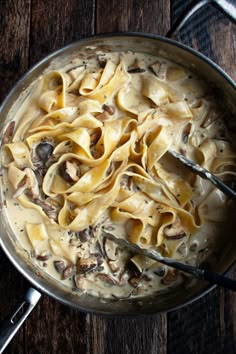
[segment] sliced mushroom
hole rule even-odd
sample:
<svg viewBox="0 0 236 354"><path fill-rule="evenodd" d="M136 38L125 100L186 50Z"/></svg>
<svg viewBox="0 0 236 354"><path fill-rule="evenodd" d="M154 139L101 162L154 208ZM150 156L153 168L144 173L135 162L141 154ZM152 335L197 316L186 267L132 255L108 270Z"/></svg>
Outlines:
<svg viewBox="0 0 236 354"><path fill-rule="evenodd" d="M156 62L149 66L149 69L159 78L163 80L164 79L165 79L167 67L168 66L164 63L162 63L158 61L156 61Z"/></svg>
<svg viewBox="0 0 236 354"><path fill-rule="evenodd" d="M91 145L95 145L98 141L101 136L101 130L99 129L95 129L97 130L93 130L92 134L90 136L90 143Z"/></svg>
<svg viewBox="0 0 236 354"><path fill-rule="evenodd" d="M115 261L117 258L117 245L112 241L104 237L103 242L103 247L106 258L111 261Z"/></svg>
<svg viewBox="0 0 236 354"><path fill-rule="evenodd" d="M54 261L53 263L55 268L58 273L63 274L61 273L65 270L66 266L65 262L61 260L57 260L59 261Z"/></svg>
<svg viewBox="0 0 236 354"><path fill-rule="evenodd" d="M76 237L83 243L88 242L91 237L90 233L90 229L88 228L85 229L81 231L75 232Z"/></svg>
<svg viewBox="0 0 236 354"><path fill-rule="evenodd" d="M75 268L73 264L72 264L68 266L62 271L61 279L64 280L70 278L73 274L74 276L75 270Z"/></svg>
<svg viewBox="0 0 236 354"><path fill-rule="evenodd" d="M185 127L182 134L182 140L184 144L187 144L188 142L189 136L191 131L192 125L192 123L188 123Z"/></svg>
<svg viewBox="0 0 236 354"><path fill-rule="evenodd" d="M171 270L169 269L166 274L164 278L161 281L161 283L165 285L169 285L175 281L177 280L177 271L175 270Z"/></svg>
<svg viewBox="0 0 236 354"><path fill-rule="evenodd" d="M15 121L13 121L8 124L10 125L8 125L3 137L3 144L7 144L11 142L12 139L15 126Z"/></svg>
<svg viewBox="0 0 236 354"><path fill-rule="evenodd" d="M180 219L177 216L175 220L171 225L169 225L164 228L164 234L168 239L172 239L175 240L180 239L186 236L186 232L182 224L181 223Z"/></svg>
<svg viewBox="0 0 236 354"><path fill-rule="evenodd" d="M166 271L165 267L160 267L152 272L154 273L154 274L160 277L164 277L166 273Z"/></svg>
<svg viewBox="0 0 236 354"><path fill-rule="evenodd" d="M129 66L128 71L127 69L128 73L142 73L146 71L143 67L142 69L140 62L139 63L138 59L135 59L134 64L133 62L132 66Z"/></svg>
<svg viewBox="0 0 236 354"><path fill-rule="evenodd" d="M206 128L208 127L213 123L220 118L220 117L217 111L215 110L217 109L210 109L206 115L201 125L201 128Z"/></svg>
<svg viewBox="0 0 236 354"><path fill-rule="evenodd" d="M117 285L118 283L118 282L107 274L103 273L98 273L97 275L96 273L96 278L97 278L108 285Z"/></svg>
<svg viewBox="0 0 236 354"><path fill-rule="evenodd" d="M119 267L117 263L114 261L108 261L107 263L109 267L112 272L113 273L117 273L119 271Z"/></svg>
<svg viewBox="0 0 236 354"><path fill-rule="evenodd" d="M83 291L84 289L85 277L83 275L79 275L75 274L73 277L73 279L76 289L79 289L77 290Z"/></svg>
<svg viewBox="0 0 236 354"><path fill-rule="evenodd" d="M107 61L107 59L104 54L101 54L97 56L97 58L99 65L101 68L105 68Z"/></svg>
<svg viewBox="0 0 236 354"><path fill-rule="evenodd" d="M80 89L71 89L68 93L75 96L81 96L79 90Z"/></svg>
<svg viewBox="0 0 236 354"><path fill-rule="evenodd" d="M40 160L45 161L47 161L50 157L51 156L53 151L53 145L47 142L41 142L43 143L39 143L36 148L36 153L40 159Z"/></svg>
<svg viewBox="0 0 236 354"><path fill-rule="evenodd" d="M110 114L105 110L105 111L97 115L96 118L101 121L104 121L109 119L110 118Z"/></svg>
<svg viewBox="0 0 236 354"><path fill-rule="evenodd" d="M41 254L37 255L36 254L36 259L40 261L45 261L49 260L52 256L52 254L48 251L45 251L41 252Z"/></svg>
<svg viewBox="0 0 236 354"><path fill-rule="evenodd" d="M71 161L65 161L60 165L59 169L59 172L61 176L62 177L68 182L77 182L79 179L80 173L80 169L78 164L74 161L70 162Z"/></svg>
<svg viewBox="0 0 236 354"><path fill-rule="evenodd" d="M95 256L91 256L87 258L79 258L77 263L77 267L78 273L85 274L83 273L87 273L96 269L98 265L97 260Z"/></svg>
<svg viewBox="0 0 236 354"><path fill-rule="evenodd" d="M56 221L58 220L58 215L61 208L60 204L55 200L49 197L44 200L38 198L34 200L35 204L40 205L43 210L48 217L53 220Z"/></svg>
<svg viewBox="0 0 236 354"><path fill-rule="evenodd" d="M128 281L131 286L135 288L137 287L140 282L141 278L135 277L131 277Z"/></svg>
<svg viewBox="0 0 236 354"><path fill-rule="evenodd" d="M16 198L20 196L27 188L26 182L25 184L18 186L18 187L14 194L13 193L13 198Z"/></svg>
<svg viewBox="0 0 236 354"><path fill-rule="evenodd" d="M102 109L103 107L104 111L106 111L109 115L113 115L115 113L115 109L114 108L112 105L109 105L103 104Z"/></svg>
<svg viewBox="0 0 236 354"><path fill-rule="evenodd" d="M26 187L30 192L31 193L33 198L36 199L39 197L39 188L37 179L35 174L31 168L25 168L24 171L26 174Z"/></svg>

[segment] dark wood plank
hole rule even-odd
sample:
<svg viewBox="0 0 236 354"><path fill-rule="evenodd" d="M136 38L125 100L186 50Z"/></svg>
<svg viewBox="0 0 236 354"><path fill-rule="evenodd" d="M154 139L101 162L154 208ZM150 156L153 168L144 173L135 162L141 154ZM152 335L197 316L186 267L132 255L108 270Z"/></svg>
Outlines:
<svg viewBox="0 0 236 354"><path fill-rule="evenodd" d="M236 353L235 305L236 297L234 293L221 289L216 289L204 297L180 310L168 314L168 353L180 354L184 352L195 353ZM234 79L236 78L235 71L235 45L233 45L236 34L236 26L231 23L220 11L208 5L192 17L189 23L185 25L176 38L182 42L198 50L209 57L224 69ZM172 22L190 2L190 0L183 2L180 0L172 0ZM236 275L232 273L232 277Z"/></svg>
<svg viewBox="0 0 236 354"><path fill-rule="evenodd" d="M25 323L25 353L29 354L53 353L62 354L67 353L74 354L87 353L89 330L89 324L86 319L88 315L87 315L61 304L45 295L44 295L40 302Z"/></svg>
<svg viewBox="0 0 236 354"><path fill-rule="evenodd" d="M114 0L109 1L103 0L97 0L96 30L97 33L125 31L141 31L149 33L154 33L164 35L168 31L170 23L170 0L149 1L141 0L124 0L120 1Z"/></svg>
<svg viewBox="0 0 236 354"><path fill-rule="evenodd" d="M0 295L0 321L4 319L19 300L22 296L23 292L23 277L19 275L18 271L14 268L1 249L0 250ZM24 354L24 329L22 326L16 335L7 348L8 353Z"/></svg>
<svg viewBox="0 0 236 354"><path fill-rule="evenodd" d="M167 329L165 316L161 315L154 316L142 316L138 318L123 318L115 319L91 316L91 328L92 328L90 336L90 353L122 354L124 353L131 354L145 353L152 354L165 354L167 346Z"/></svg>
<svg viewBox="0 0 236 354"><path fill-rule="evenodd" d="M0 2L0 80L1 83L0 88L0 101L4 98L14 83L28 67L29 32L30 28L30 0L4 0Z"/></svg>
<svg viewBox="0 0 236 354"><path fill-rule="evenodd" d="M236 26L225 15L216 8L209 4L197 12L181 30L179 34L177 34L176 39L188 45L204 54L224 69L234 80L236 79L235 66L236 45L235 47ZM180 0L172 0L172 22L176 20L176 19L192 0L187 0L184 2Z"/></svg>
<svg viewBox="0 0 236 354"><path fill-rule="evenodd" d="M29 33L30 25L30 0L4 0L0 2L0 88L0 101L5 97L15 82L26 70L28 66ZM0 320L2 320L23 294L23 277L19 275L19 274L4 254L2 250L0 250L0 292L1 296L0 307ZM10 344L7 349L8 353L24 353L24 328L21 328L15 338Z"/></svg>
<svg viewBox="0 0 236 354"><path fill-rule="evenodd" d="M66 0L68 1L60 0L56 1L52 0L45 1L37 0L32 0L32 14L30 38L30 65L31 65L44 57L53 51L86 35L92 35L94 32L94 12L95 0Z"/></svg>

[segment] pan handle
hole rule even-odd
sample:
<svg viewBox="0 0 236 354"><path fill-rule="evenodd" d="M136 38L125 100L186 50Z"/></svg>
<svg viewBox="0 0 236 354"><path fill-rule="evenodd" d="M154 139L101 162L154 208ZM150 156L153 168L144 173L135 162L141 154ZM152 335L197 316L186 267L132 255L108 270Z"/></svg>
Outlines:
<svg viewBox="0 0 236 354"><path fill-rule="evenodd" d="M0 352L1 354L11 340L25 320L30 313L38 302L42 294L33 288L29 288L24 297L12 310L8 316L0 323Z"/></svg>
<svg viewBox="0 0 236 354"><path fill-rule="evenodd" d="M233 21L236 23L236 4L235 0L201 0L197 1L193 0L186 9L175 22L172 27L168 32L166 35L167 38L171 38L175 36L178 31L182 28L189 19L194 14L200 9L205 6L210 4L215 6L226 15Z"/></svg>

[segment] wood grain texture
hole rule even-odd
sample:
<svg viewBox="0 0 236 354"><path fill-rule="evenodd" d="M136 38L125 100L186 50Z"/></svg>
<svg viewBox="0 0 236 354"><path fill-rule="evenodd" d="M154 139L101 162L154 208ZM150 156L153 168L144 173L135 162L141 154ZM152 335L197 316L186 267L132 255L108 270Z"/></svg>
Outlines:
<svg viewBox="0 0 236 354"><path fill-rule="evenodd" d="M39 354L46 353L56 353L60 354L69 353L73 354L86 353L87 351L87 340L89 332L89 327L86 320L87 315L63 305L45 295L44 295L35 309L25 323L25 353Z"/></svg>
<svg viewBox="0 0 236 354"><path fill-rule="evenodd" d="M120 1L114 0L109 1L103 0L97 0L96 25L96 33L125 31L140 31L164 35L168 31L170 24L170 1L168 0L152 1L140 0L124 0Z"/></svg>
<svg viewBox="0 0 236 354"><path fill-rule="evenodd" d="M0 84L0 101L3 99L14 83L28 67L29 34L30 28L30 0L4 0L0 2Z"/></svg>
<svg viewBox="0 0 236 354"><path fill-rule="evenodd" d="M236 33L235 26L219 9L212 6L213 5L208 5L197 12L181 30L177 35L176 39L188 45L204 54L225 70L235 81L236 77L236 73L235 69L236 65L235 59L236 55ZM172 0L172 22L176 21L175 20L191 1L192 0L187 0L184 2L180 0Z"/></svg>
<svg viewBox="0 0 236 354"><path fill-rule="evenodd" d="M160 354L166 354L167 344L167 330L166 315L156 315L154 316L143 316L135 318L123 318L116 319L91 316L90 322L91 324L91 331L90 335L91 353L108 354L121 354L125 353L130 354L144 353L153 354L159 353Z"/></svg>
<svg viewBox="0 0 236 354"><path fill-rule="evenodd" d="M29 37L30 29L30 0L4 0L0 2L0 101L2 101L18 78L25 72L28 66ZM0 249L0 321L7 315L9 311L16 303L23 294L23 279L11 264L4 254ZM24 328L22 327L16 336L15 340L7 348L8 353L24 353Z"/></svg>
<svg viewBox="0 0 236 354"><path fill-rule="evenodd" d="M55 1L51 0L44 1L38 0L32 0L32 4L31 9L32 13L31 18L30 45L30 65L41 59L51 52L84 36L94 34L94 28L95 0L72 0L68 1L60 0Z"/></svg>
<svg viewBox="0 0 236 354"><path fill-rule="evenodd" d="M4 319L15 305L23 295L23 277L19 275L19 274L4 254L0 248L0 321ZM6 353L10 353L23 354L24 352L24 328L23 325L16 335L14 339L8 346Z"/></svg>

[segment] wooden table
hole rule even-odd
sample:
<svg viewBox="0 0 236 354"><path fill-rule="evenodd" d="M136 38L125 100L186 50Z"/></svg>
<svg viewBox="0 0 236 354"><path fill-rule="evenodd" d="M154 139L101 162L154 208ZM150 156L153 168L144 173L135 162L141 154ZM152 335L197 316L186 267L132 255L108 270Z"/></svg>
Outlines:
<svg viewBox="0 0 236 354"><path fill-rule="evenodd" d="M107 318L81 313L67 307L44 295L42 299L8 347L6 353L28 354L63 353L79 353L114 354L125 353L142 354L167 353L171 354L194 353L236 353L236 295L229 291L217 288L205 297L177 311L144 317L123 319ZM67 0L0 0L0 97L1 101L19 77L32 65L54 50L85 36L99 33L117 31L142 31L164 35L170 27L173 20L189 2L180 0ZM177 37L177 39L197 49L214 60L235 80L236 36L236 26L217 10L209 6L199 12L189 24L184 27ZM0 249L0 320L6 315L11 307L30 285L13 267Z"/></svg>

